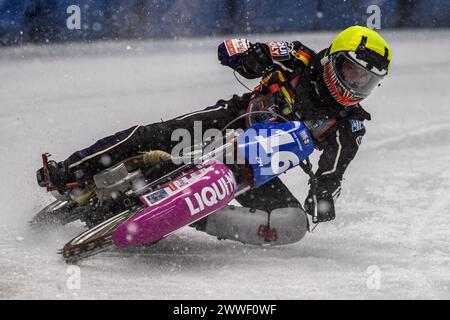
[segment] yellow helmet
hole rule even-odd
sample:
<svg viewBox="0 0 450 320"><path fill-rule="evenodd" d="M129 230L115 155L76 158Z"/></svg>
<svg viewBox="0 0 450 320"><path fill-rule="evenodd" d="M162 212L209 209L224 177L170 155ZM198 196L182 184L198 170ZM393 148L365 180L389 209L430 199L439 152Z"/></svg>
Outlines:
<svg viewBox="0 0 450 320"><path fill-rule="evenodd" d="M324 80L330 92L337 102L345 106L349 106L357 104L370 95L373 90L389 72L392 56L391 50L387 42L375 31L365 27L359 26L353 26L341 32L333 41L326 54L326 59L324 59Z"/></svg>
<svg viewBox="0 0 450 320"><path fill-rule="evenodd" d="M341 32L332 42L327 55L332 55L339 52L352 52L356 53L359 51L372 51L375 59L379 58L381 63L386 63L382 67L384 66L387 74L389 72L390 64L392 57L392 53L390 47L384 38L377 32L366 27L358 26L352 26ZM363 39L367 39L364 42Z"/></svg>

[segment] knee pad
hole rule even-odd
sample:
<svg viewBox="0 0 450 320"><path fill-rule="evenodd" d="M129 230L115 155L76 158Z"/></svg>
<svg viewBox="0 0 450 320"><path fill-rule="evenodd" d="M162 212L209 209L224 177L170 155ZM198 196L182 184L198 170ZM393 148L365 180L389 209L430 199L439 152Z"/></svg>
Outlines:
<svg viewBox="0 0 450 320"><path fill-rule="evenodd" d="M206 224L205 232L218 238L237 241L245 244L262 245L283 245L295 243L301 240L305 235L308 229L308 220L304 211L299 208L282 208L273 210L270 214L268 212L260 210L254 210L243 207L228 206L208 217Z"/></svg>

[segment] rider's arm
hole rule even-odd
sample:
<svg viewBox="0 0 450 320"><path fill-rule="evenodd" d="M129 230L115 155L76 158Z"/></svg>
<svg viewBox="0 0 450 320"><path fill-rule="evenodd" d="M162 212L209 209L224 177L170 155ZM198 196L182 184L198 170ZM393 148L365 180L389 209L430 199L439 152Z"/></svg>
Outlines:
<svg viewBox="0 0 450 320"><path fill-rule="evenodd" d="M218 57L223 65L230 67L238 72L243 76L250 79L258 78L262 76L266 73L278 69L289 73L294 72L301 72L309 63L316 53L298 41L290 42L283 42L283 41L264 43L251 43L247 40L243 39L231 39L225 41L219 45L218 52Z"/></svg>
<svg viewBox="0 0 450 320"><path fill-rule="evenodd" d="M319 203L318 210L320 221L324 221L333 220L335 216L334 203L340 195L341 191L341 183L344 174L350 163L354 158L359 148L362 138L366 131L362 120L345 119L341 124L327 132L320 144L320 148L324 151L323 152L318 163L319 167L315 175L318 183L316 195ZM313 209L312 202L312 189L305 202L305 210L311 215ZM325 203L328 205L320 205L320 203Z"/></svg>
<svg viewBox="0 0 450 320"><path fill-rule="evenodd" d="M328 132L324 137L322 144L323 152L318 163L319 167L316 173L319 183L319 188L328 191L333 197L336 200L340 193L341 182L344 174L350 163L354 158L358 150L362 139L366 132L363 121L350 119L345 119L342 123Z"/></svg>

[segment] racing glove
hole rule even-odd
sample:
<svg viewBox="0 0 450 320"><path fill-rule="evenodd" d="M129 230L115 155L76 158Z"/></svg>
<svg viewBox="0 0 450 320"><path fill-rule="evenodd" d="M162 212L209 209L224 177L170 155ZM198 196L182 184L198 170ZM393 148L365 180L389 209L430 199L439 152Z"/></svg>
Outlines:
<svg viewBox="0 0 450 320"><path fill-rule="evenodd" d="M249 49L245 52L242 58L241 63L246 72L258 77L262 76L273 69L274 66L272 56L269 48L266 44L260 43L254 43L256 44L251 44Z"/></svg>
<svg viewBox="0 0 450 320"><path fill-rule="evenodd" d="M318 222L324 222L334 220L336 217L336 213L334 207L334 203L340 195L341 191L341 181L337 179L332 179L324 177L319 177L317 181L317 214ZM305 206L304 206L306 213L312 216L314 215L314 206L313 191L312 182L310 181L311 188L307 197L305 201Z"/></svg>
<svg viewBox="0 0 450 320"><path fill-rule="evenodd" d="M323 190L317 194L317 204L318 222L324 222L331 221L335 219L335 213L334 200L331 194L327 190ZM304 206L306 213L312 216L314 215L315 204L314 202L312 193L310 193L306 199Z"/></svg>
<svg viewBox="0 0 450 320"><path fill-rule="evenodd" d="M340 195L341 191L341 179L334 176L322 176L320 174L315 183L317 189L316 193L317 197L317 207L318 221L323 222L330 221L335 219L335 206L334 204ZM311 188L305 202L304 206L305 210L309 215L313 216L315 207L314 208L313 191L313 181L310 181Z"/></svg>

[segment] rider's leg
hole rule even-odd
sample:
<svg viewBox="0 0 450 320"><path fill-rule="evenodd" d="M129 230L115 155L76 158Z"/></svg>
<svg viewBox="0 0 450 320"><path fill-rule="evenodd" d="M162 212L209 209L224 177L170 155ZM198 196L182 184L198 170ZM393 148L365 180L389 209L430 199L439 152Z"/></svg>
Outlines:
<svg viewBox="0 0 450 320"><path fill-rule="evenodd" d="M161 150L171 153L172 149L178 142L177 141L171 142L172 134L176 129L186 129L194 137L194 127L195 121L201 122L201 127L202 133L209 129L214 128L221 129L231 121L245 111L245 99L236 96L228 101L221 100L214 105L203 110L195 112L170 120L152 124L145 126L135 126L102 139L89 147L74 153L66 160L58 164L59 172L53 173L58 176L58 181L63 185L68 182L72 182L76 180L83 181L106 168L140 152L155 150ZM243 125L243 121L239 121L234 127Z"/></svg>

